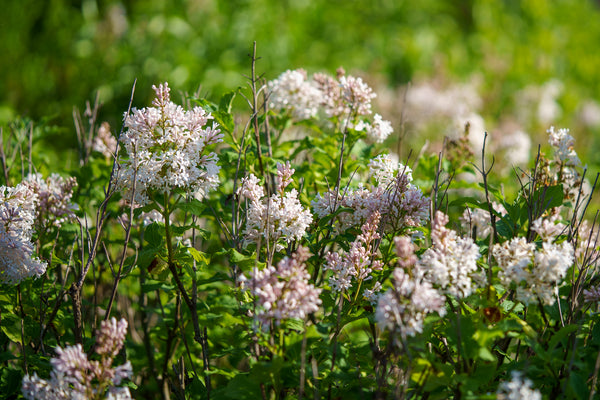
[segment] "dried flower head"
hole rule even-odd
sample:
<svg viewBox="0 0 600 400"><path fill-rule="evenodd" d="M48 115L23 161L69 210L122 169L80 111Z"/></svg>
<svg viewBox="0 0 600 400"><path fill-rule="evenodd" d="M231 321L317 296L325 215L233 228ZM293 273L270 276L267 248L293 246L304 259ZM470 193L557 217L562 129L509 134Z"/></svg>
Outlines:
<svg viewBox="0 0 600 400"><path fill-rule="evenodd" d="M131 114L125 116L125 131L120 139L125 152L119 159L119 167L116 179L116 186L127 200L133 199L136 204L143 205L148 204L150 192L169 193L176 189L180 189L200 199L211 190L215 189L219 181L218 175L220 168L217 164L217 154L208 150L208 146L221 142L223 137L215 122L209 125L212 116L199 106L187 111L170 101L170 90L166 82L157 87L153 85L156 95L153 106L139 110L134 108Z"/></svg>

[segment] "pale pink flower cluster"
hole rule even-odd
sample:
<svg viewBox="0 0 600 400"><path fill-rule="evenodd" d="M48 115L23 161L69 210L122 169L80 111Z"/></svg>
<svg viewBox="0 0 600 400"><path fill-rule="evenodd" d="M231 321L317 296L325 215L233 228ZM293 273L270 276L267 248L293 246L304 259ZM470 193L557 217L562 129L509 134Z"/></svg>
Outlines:
<svg viewBox="0 0 600 400"><path fill-rule="evenodd" d="M52 173L48 178L43 179L41 174L30 174L22 183L29 187L37 196L37 205L36 210L37 218L36 225L39 231L51 226L59 227L65 222L75 217L74 210L78 209L77 205L71 202L73 191L77 184L76 180L73 176L66 179L56 173Z"/></svg>
<svg viewBox="0 0 600 400"><path fill-rule="evenodd" d="M369 188L361 187L354 189L340 190L336 199L335 190L330 190L315 197L312 202L313 209L318 216L322 218L333 213L340 207L352 208L354 212L341 212L336 218L338 231L343 231L351 227L361 226L373 212L379 211L382 217L382 223L386 231L398 231L406 228L419 226L429 218L429 199L423 195L420 189L411 183L412 179L410 168L392 160L388 155L380 155L369 163L370 172L369 176L375 180L375 184Z"/></svg>
<svg viewBox="0 0 600 400"><path fill-rule="evenodd" d="M263 271L256 268L252 271L248 284L251 293L256 296L257 304L256 317L262 323L267 324L272 320L278 325L283 319L295 318L304 319L307 315L318 311L322 300L318 297L322 290L309 283L310 275L306 269L305 263L310 255L307 248L301 247L291 257L287 257L278 263L277 268L269 264Z"/></svg>
<svg viewBox="0 0 600 400"><path fill-rule="evenodd" d="M534 389L532 381L527 378L523 378L521 372L517 371L513 371L511 374L511 380L508 382L502 382L499 386L496 395L497 400L541 400L542 398L541 394L538 390Z"/></svg>
<svg viewBox="0 0 600 400"><path fill-rule="evenodd" d="M324 270L329 270L333 272L329 279L329 284L334 292L342 292L347 290L352 287L352 281L362 282L372 279L371 273L375 270L382 270L382 262L374 259L376 255L376 242L380 237L377 231L380 220L380 215L376 210L361 228L362 232L350 245L350 249L347 252L342 250L334 253L330 252L325 256L326 262L324 266Z"/></svg>
<svg viewBox="0 0 600 400"><path fill-rule="evenodd" d="M209 125L212 116L199 106L187 111L170 101L170 90L166 82L154 88L156 95L153 106L139 110L134 108L131 114L125 116L125 125L127 129L120 138L125 154L119 158L119 165L116 181L116 186L126 200L130 201L134 187L133 200L137 205L146 205L149 201L150 192L169 193L177 189L183 190L197 198L201 198L217 187L219 180L218 176L220 168L217 164L218 159L216 153L208 151L208 146L221 142L223 137L215 122Z"/></svg>
<svg viewBox="0 0 600 400"><path fill-rule="evenodd" d="M416 268L422 271L428 280L439 287L443 292L459 298L466 298L473 292L474 288L473 278L477 279L478 270L477 261L480 257L479 248L470 237L462 238L455 231L444 227L449 221L448 216L438 210L432 222L432 247L427 249L417 263Z"/></svg>
<svg viewBox="0 0 600 400"><path fill-rule="evenodd" d="M22 393L26 399L51 400L61 400L102 398L113 399L132 399L128 387L119 387L124 379L129 379L132 375L132 367L129 361L122 365L112 367L113 360L123 346L127 329L127 322L123 319L117 322L114 317L109 321L103 321L97 335L96 352L100 357L100 361L90 360L80 344L56 349L57 357L51 359L52 369L49 380L40 379L35 372L33 376L28 375L24 377L22 384Z"/></svg>
<svg viewBox="0 0 600 400"><path fill-rule="evenodd" d="M47 264L39 259L32 257L34 248L32 240L36 218L38 195L27 185L22 183L14 187L0 186L0 283L17 284L28 278L41 276L46 270Z"/></svg>
<svg viewBox="0 0 600 400"><path fill-rule="evenodd" d="M474 232L477 238L487 238L492 233L491 218L490 214L488 210L478 208L472 209L467 207L464 211L460 219L463 227L470 235ZM493 209L501 215L506 214L506 211L501 204L494 202L492 204Z"/></svg>
<svg viewBox="0 0 600 400"><path fill-rule="evenodd" d="M392 277L393 287L379 297L375 314L375 319L381 330L388 330L393 333L398 333L404 336L413 336L418 333L422 332L424 320L427 314L435 312L442 316L446 315L445 298L439 291L435 289L429 281L418 275L411 278L402 268L395 268Z"/></svg>
<svg viewBox="0 0 600 400"><path fill-rule="evenodd" d="M92 143L92 150L103 154L107 158L112 158L117 147L117 139L111 134L110 130L110 126L107 122L103 122L100 126L97 133Z"/></svg>
<svg viewBox="0 0 600 400"><path fill-rule="evenodd" d="M302 238L312 221L312 215L309 210L304 208L298 198L298 193L295 188L285 193L286 186L293 181L291 177L294 171L287 162L286 166L278 163L278 178L277 193L272 194L270 198L265 197L264 189L260 184L258 178L252 174L242 180L241 186L238 190L238 195L244 196L249 201L246 224L244 235L247 242L257 240L261 237L276 243L276 249L282 247L278 241L282 240L288 243Z"/></svg>
<svg viewBox="0 0 600 400"><path fill-rule="evenodd" d="M393 129L390 122L383 120L380 114L375 114L372 122L363 119L356 121L357 116L368 116L372 114L372 101L376 96L372 89L359 77L347 76L340 70L337 79L322 73L315 73L310 80L303 69L286 71L273 81L268 82L268 99L270 108L277 111L285 110L296 120L304 120L318 117L321 110L326 119L334 118L340 121L344 121L344 125L359 131L364 131L371 141L381 143L392 133Z"/></svg>
<svg viewBox="0 0 600 400"><path fill-rule="evenodd" d="M572 245L565 241L561 243L555 243L556 237L562 230L561 224L554 224L554 218L548 221L536 220L532 225L532 229L536 231L543 240L542 248L536 248L535 244L527 242L525 238L521 237L514 238L501 244L494 245L492 252L500 268L498 276L503 285L508 288L516 284L516 299L527 305L539 299L542 304L549 305L554 304L559 285L566 275L568 268L574 263L574 250Z"/></svg>

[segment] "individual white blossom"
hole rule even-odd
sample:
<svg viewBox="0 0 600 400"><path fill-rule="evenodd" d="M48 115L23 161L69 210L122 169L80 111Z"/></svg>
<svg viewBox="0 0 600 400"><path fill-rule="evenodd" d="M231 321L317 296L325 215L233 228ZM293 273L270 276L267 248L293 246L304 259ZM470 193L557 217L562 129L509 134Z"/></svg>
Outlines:
<svg viewBox="0 0 600 400"><path fill-rule="evenodd" d="M531 380L522 377L522 373L518 371L513 371L511 374L511 380L507 382L501 382L496 393L498 400L541 400L542 398L541 393L537 390L533 388L533 384Z"/></svg>
<svg viewBox="0 0 600 400"><path fill-rule="evenodd" d="M394 334L399 334L404 337L409 336L422 332L424 319L427 314L435 312L442 316L446 315L445 298L439 291L435 289L429 281L420 276L411 277L401 268L397 268L393 271L392 278L393 287L379 297L375 314L375 319L381 330L388 330Z"/></svg>
<svg viewBox="0 0 600 400"><path fill-rule="evenodd" d="M278 263L277 268L270 265L263 269L254 268L249 278L245 284L256 298L257 305L256 318L266 326L272 319L276 324L280 324L282 320L292 318L304 319L309 314L318 311L321 301L319 297L322 290L309 283L310 275L306 269L305 263L310 255L307 248L301 247L290 257L286 257Z"/></svg>
<svg viewBox="0 0 600 400"><path fill-rule="evenodd" d="M40 379L37 374L25 376L22 382L22 392L25 398L31 400L63 400L101 398L125 400L130 400L131 396L127 388L118 387L124 379L130 379L132 375L132 368L130 362L117 366L112 365L114 358L123 347L128 323L123 319L117 322L114 316L111 320L101 322L101 329L97 332L96 353L101 356L99 361L90 360L80 344L56 349L57 357L52 358L50 362L53 368L49 380Z"/></svg>
<svg viewBox="0 0 600 400"><path fill-rule="evenodd" d="M387 138L393 131L393 129L390 122L382 119L381 115L375 114L373 118L373 122L371 123L361 121L355 128L355 129L360 131L364 130L368 138L371 142L380 143L384 142Z"/></svg>
<svg viewBox="0 0 600 400"><path fill-rule="evenodd" d="M17 284L28 278L41 276L46 270L48 264L33 256L34 247L32 240L36 218L38 195L27 185L22 183L14 187L0 186L0 283Z"/></svg>
<svg viewBox="0 0 600 400"><path fill-rule="evenodd" d="M477 261L480 257L479 248L470 237L462 238L455 231L444 227L449 221L448 216L438 210L432 223L432 247L426 250L417 263L416 268L422 271L429 280L444 292L460 298L467 298L474 290L473 276L478 273Z"/></svg>
<svg viewBox="0 0 600 400"><path fill-rule="evenodd" d="M304 208L298 198L298 193L295 188L288 192L283 191L290 182L293 171L289 166L278 165L279 177L278 192L273 194L267 199L264 195L264 191L257 178L252 174L242 180L241 186L238 190L238 195L244 196L249 202L247 212L247 217L244 235L246 242L255 241L262 237L274 242L277 250L283 246L278 241L282 240L288 243L302 238L312 221L312 215L309 210Z"/></svg>
<svg viewBox="0 0 600 400"><path fill-rule="evenodd" d="M134 187L133 200L138 206L148 204L150 192L171 193L178 188L199 199L217 187L219 180L218 175L220 168L217 164L217 154L209 151L208 146L222 141L223 136L215 122L209 125L212 116L199 106L187 111L170 101L169 86L165 83L153 88L157 94L152 106L139 110L134 108L131 114L125 116L125 130L120 139L125 152L119 159L119 166L116 178L116 186L126 200L130 201Z"/></svg>

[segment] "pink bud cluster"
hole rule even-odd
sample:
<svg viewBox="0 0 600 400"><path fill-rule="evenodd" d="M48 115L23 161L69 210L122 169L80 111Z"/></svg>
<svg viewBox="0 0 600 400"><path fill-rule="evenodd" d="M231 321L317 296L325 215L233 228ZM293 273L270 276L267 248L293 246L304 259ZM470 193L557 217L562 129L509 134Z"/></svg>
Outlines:
<svg viewBox="0 0 600 400"><path fill-rule="evenodd" d="M216 153L208 151L208 146L221 142L223 137L215 122L209 125L212 116L199 106L187 111L170 101L170 90L167 83L154 87L156 94L153 106L139 110L134 108L131 114L125 116L125 125L127 129L120 138L125 152L119 158L119 169L115 180L117 189L123 193L123 197L129 201L133 193L133 201L140 206L149 203L150 192L169 193L178 188L200 199L217 187L219 180L218 176L220 168L217 164L218 159Z"/></svg>
<svg viewBox="0 0 600 400"><path fill-rule="evenodd" d="M114 317L110 320L101 322L101 327L97 334L96 352L100 357L100 361L90 360L80 344L56 349L57 357L51 359L52 370L50 374L50 380L45 380L38 377L36 373L24 377L22 384L22 393L26 399L50 400L93 399L105 398L126 400L132 398L127 387L118 387L124 379L129 379L132 375L132 368L129 361L122 365L113 367L113 360L123 346L127 329L127 321L123 319L117 322Z"/></svg>
<svg viewBox="0 0 600 400"><path fill-rule="evenodd" d="M350 245L350 249L347 252L342 250L334 253L330 252L325 256L326 262L323 270L329 270L333 272L329 279L329 284L334 292L342 292L347 290L352 287L352 281L362 282L372 279L371 273L375 270L382 270L382 262L374 259L376 255L376 243L380 236L377 231L380 220L380 215L376 210L369 218L361 228L362 232Z"/></svg>
<svg viewBox="0 0 600 400"><path fill-rule="evenodd" d="M306 269L305 263L310 255L307 248L301 247L291 257L287 257L277 264L277 269L271 265L262 270L255 268L252 272L248 284L251 292L256 298L257 305L256 318L265 325L272 321L278 324L284 319L293 318L304 319L308 314L318 311L321 301L319 297L322 290L309 283L310 276Z"/></svg>

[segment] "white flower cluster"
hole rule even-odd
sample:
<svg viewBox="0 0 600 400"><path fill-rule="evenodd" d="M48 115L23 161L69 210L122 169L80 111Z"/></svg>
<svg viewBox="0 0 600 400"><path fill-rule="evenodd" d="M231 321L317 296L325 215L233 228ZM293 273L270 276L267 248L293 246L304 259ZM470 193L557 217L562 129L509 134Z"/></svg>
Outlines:
<svg viewBox="0 0 600 400"><path fill-rule="evenodd" d="M52 226L59 227L65 222L75 217L74 210L77 210L77 205L71 203L73 190L77 185L76 179L73 176L66 179L59 175L54 173L44 180L41 174L30 174L22 183L30 188L37 196L37 205L36 212L37 218L36 225L40 234L43 229Z"/></svg>
<svg viewBox="0 0 600 400"><path fill-rule="evenodd" d="M338 222L337 229L343 231L351 227L361 226L373 212L380 211L385 231L396 231L409 227L419 226L429 218L429 199L423 195L420 189L411 183L412 177L410 168L392 160L389 155L380 155L369 162L369 176L374 178L376 184L369 189L362 187L338 193L337 199L334 190L329 190L322 195L318 194L311 203L316 214L321 218L333 213L340 207L352 208L354 212L341 212L336 218Z"/></svg>
<svg viewBox="0 0 600 400"><path fill-rule="evenodd" d="M367 136L371 141L381 143L393 132L391 123L382 119L381 115L375 114L372 122L362 119L354 126L354 117L359 116L367 116L372 114L372 100L377 96L372 90L360 77L346 76L342 71L338 73L338 79L321 73L314 74L312 80L308 78L306 71L299 69L286 71L273 81L268 82L268 99L270 108L278 111L283 110L290 113L295 120L304 120L318 117L320 110L326 118L334 118L344 121L349 118L348 126L360 131L364 130Z"/></svg>
<svg viewBox="0 0 600 400"><path fill-rule="evenodd" d="M479 248L471 238L461 238L455 231L445 227L449 220L448 216L438 210L432 223L432 231L431 235L433 244L431 248L427 249L416 264L416 268L422 271L428 279L446 293L461 298L468 297L473 291L473 279L478 272L477 261L480 257Z"/></svg>
<svg viewBox="0 0 600 400"><path fill-rule="evenodd" d="M490 211L478 208L474 209L466 208L463 213L460 219L462 225L470 234L474 232L477 238L487 238L492 232ZM492 205L493 209L501 215L506 214L506 211L501 204L493 202Z"/></svg>
<svg viewBox="0 0 600 400"><path fill-rule="evenodd" d="M411 277L401 268L397 268L392 272L393 287L379 297L375 315L375 319L381 329L407 336L413 336L418 333L422 332L424 318L429 313L436 312L441 316L446 315L445 298L439 291L434 288L430 282L421 276Z"/></svg>
<svg viewBox="0 0 600 400"><path fill-rule="evenodd" d="M557 131L552 125L547 131L549 135L549 144L555 148L555 154L560 161L563 167L576 167L582 165L574 149L574 138L569 133L569 129L564 128Z"/></svg>
<svg viewBox="0 0 600 400"><path fill-rule="evenodd" d="M222 141L223 136L214 121L209 127L208 123L213 117L201 107L195 107L191 110L186 110L170 101L170 90L167 83L152 87L156 93L156 98L152 103L154 107L144 108L140 110L134 108L131 114L125 116L125 131L120 139L127 156L119 157L119 167L116 179L116 186L126 200L130 201L134 187L133 200L137 205L146 205L149 201L149 192L171 193L174 189L180 189L200 199L207 193L217 187L219 180L218 175L220 168L217 164L217 154L208 151L208 146Z"/></svg>
<svg viewBox="0 0 600 400"><path fill-rule="evenodd" d="M282 248L281 244L277 242L281 239L288 243L302 238L313 219L309 210L304 208L298 198L298 193L295 188L286 193L284 190L287 185L292 182L291 176L294 171L287 162L287 165L277 164L279 181L277 193L273 194L267 199L257 177L252 174L243 179L237 194L246 197L249 202L247 213L247 220L244 235L247 242L257 240L261 237L276 243L276 250Z"/></svg>
<svg viewBox="0 0 600 400"><path fill-rule="evenodd" d="M52 370L50 374L50 380L45 380L38 377L35 372L33 376L25 375L22 384L22 393L26 399L49 400L85 400L105 395L107 399L123 400L132 399L128 387L118 387L124 379L129 379L132 375L132 367L129 361L122 365L114 367L112 366L113 360L123 346L127 329L127 322L124 318L118 322L114 317L109 321L103 321L97 335L96 353L101 357L101 361L89 360L81 345L69 346L65 348L57 347L57 357L51 359Z"/></svg>
<svg viewBox="0 0 600 400"><path fill-rule="evenodd" d="M358 235L355 241L350 244L350 248L347 252L343 251L332 253L330 252L325 256L326 262L323 269L334 272L329 278L329 284L334 292L342 292L348 290L352 285L352 279L360 282L372 279L371 274L373 270L382 270L382 263L378 260L374 260L375 252L375 241L381 237L377 231L380 219L380 215L376 210L362 227L362 234Z"/></svg>
<svg viewBox="0 0 600 400"><path fill-rule="evenodd" d="M532 381L527 378L523 378L521 372L517 371L513 371L511 374L511 381L507 382L503 382L499 385L496 395L498 400L541 400L542 398L541 393L533 387Z"/></svg>
<svg viewBox="0 0 600 400"><path fill-rule="evenodd" d="M567 269L574 263L574 250L572 245L566 241L559 244L554 242L556 235L560 233L563 228L562 224L554 224L553 219L544 222L541 218L533 222L532 227L543 240L542 247L538 249L533 243L528 243L524 237L517 237L501 244L494 245L492 252L501 270L498 275L501 282L507 287L516 284L516 299L527 305L539 298L542 304L549 305L554 304L559 284L566 275Z"/></svg>
<svg viewBox="0 0 600 400"><path fill-rule="evenodd" d="M309 314L318 311L321 301L319 297L322 290L309 283L310 275L306 270L305 263L310 255L307 248L301 247L291 257L287 257L277 264L277 269L271 265L262 270L255 268L252 272L248 283L251 293L256 296L258 308L256 316L261 323L268 324L272 319L278 325L283 319L294 318L304 319Z"/></svg>
<svg viewBox="0 0 600 400"><path fill-rule="evenodd" d="M37 258L32 258L33 250L32 236L35 221L38 196L28 185L22 183L14 187L0 186L0 283L17 284L30 277L40 277L46 270L47 264Z"/></svg>
<svg viewBox="0 0 600 400"><path fill-rule="evenodd" d="M294 118L298 120L306 120L317 116L318 111L321 100L321 92L312 81L308 81L306 71L302 69L296 70L288 70L280 75L277 79L268 82L269 96L268 94L269 108L276 110L289 110Z"/></svg>

